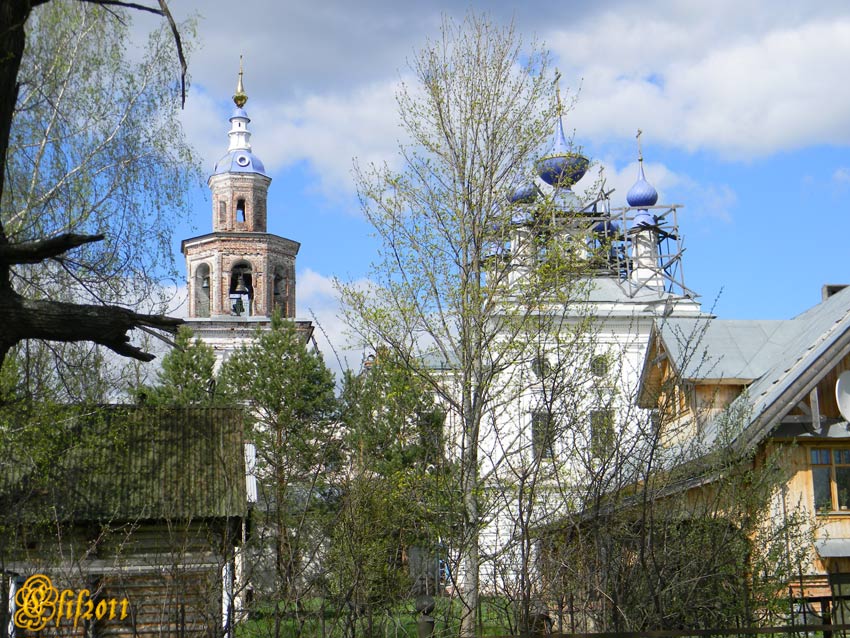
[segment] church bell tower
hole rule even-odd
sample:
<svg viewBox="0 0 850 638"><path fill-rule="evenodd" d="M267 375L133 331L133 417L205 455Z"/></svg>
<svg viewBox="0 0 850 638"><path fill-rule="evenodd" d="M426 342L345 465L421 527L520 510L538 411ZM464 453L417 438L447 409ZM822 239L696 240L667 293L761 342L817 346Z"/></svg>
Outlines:
<svg viewBox="0 0 850 638"><path fill-rule="evenodd" d="M248 126L250 119L244 108L248 98L244 90L241 63L234 101L235 107L230 118L229 142L226 154L218 160L208 181L212 203L212 232L182 241L181 249L186 261L188 296L188 323L197 336L212 345L222 355L250 337L257 328L268 324L275 310L285 318L295 318L295 262L300 243L267 232L267 197L271 181L262 162L252 151Z"/></svg>

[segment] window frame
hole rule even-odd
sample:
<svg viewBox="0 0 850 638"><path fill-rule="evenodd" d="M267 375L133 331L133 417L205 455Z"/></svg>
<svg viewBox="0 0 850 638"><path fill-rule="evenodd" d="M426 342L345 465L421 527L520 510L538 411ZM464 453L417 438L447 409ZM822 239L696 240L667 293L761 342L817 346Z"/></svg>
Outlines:
<svg viewBox="0 0 850 638"><path fill-rule="evenodd" d="M827 514L850 515L850 446L813 446L808 448L808 460L811 473L812 491L814 509L816 514L821 515ZM818 507L818 480L816 470L828 469L830 508ZM844 470L846 480L841 484L845 485L844 504L842 508L842 496L837 475L839 470Z"/></svg>
<svg viewBox="0 0 850 638"><path fill-rule="evenodd" d="M594 355L590 360L590 371L593 377L598 380L607 378L609 374L610 368L608 357L604 355Z"/></svg>
<svg viewBox="0 0 850 638"><path fill-rule="evenodd" d="M594 458L603 458L610 454L615 445L615 431L616 411L610 407L603 407L590 410L588 418L589 420L589 446L591 454Z"/></svg>

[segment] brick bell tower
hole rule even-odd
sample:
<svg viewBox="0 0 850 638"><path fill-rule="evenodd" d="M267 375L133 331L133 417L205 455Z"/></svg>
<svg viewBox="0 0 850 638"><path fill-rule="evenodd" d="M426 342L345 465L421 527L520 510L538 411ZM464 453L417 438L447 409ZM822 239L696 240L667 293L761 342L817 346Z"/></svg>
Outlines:
<svg viewBox="0 0 850 638"><path fill-rule="evenodd" d="M294 319L296 310L295 285L295 262L300 243L267 232L267 195L271 181L261 161L251 150L249 125L250 119L243 108L248 98L244 91L240 61L239 78L233 100L236 106L230 118L229 144L227 152L216 164L208 181L212 200L212 232L182 241L181 250L185 257L188 282L188 322L196 336L212 345L220 359L252 336L257 328L267 326L275 309L285 318ZM308 339L312 331L310 322L297 322L299 330L306 331Z"/></svg>

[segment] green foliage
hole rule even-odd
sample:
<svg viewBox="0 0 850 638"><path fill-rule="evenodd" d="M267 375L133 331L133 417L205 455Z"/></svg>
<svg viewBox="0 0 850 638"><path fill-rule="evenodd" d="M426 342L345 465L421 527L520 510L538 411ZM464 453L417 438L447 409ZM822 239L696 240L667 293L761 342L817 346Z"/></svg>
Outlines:
<svg viewBox="0 0 850 638"><path fill-rule="evenodd" d="M133 11L68 0L51 0L33 8L26 26L26 46L17 79L20 88L12 121L0 207L0 233L11 243L34 242L66 233L105 235L105 240L84 245L54 259L11 266L9 280L15 291L28 299L97 304L112 303L147 311L161 310L166 297L161 279L176 275L172 236L180 220L188 218L191 209L188 193L201 179L197 164L180 124L179 76L174 38L167 25L131 51ZM114 401L116 388L126 387L125 372L120 365L105 362L96 347L83 343L50 343L31 341L21 367L31 397L48 396L73 401ZM195 26L190 22L179 25L184 50L191 52Z"/></svg>
<svg viewBox="0 0 850 638"><path fill-rule="evenodd" d="M442 463L444 448L442 429L443 415L434 404L432 396L420 377L403 364L388 350L382 350L361 374L346 373L341 398L341 418L345 426L348 445L355 455L356 465L385 476L415 466L436 465Z"/></svg>
<svg viewBox="0 0 850 638"><path fill-rule="evenodd" d="M274 635L279 635L284 618L298 611L301 601L321 590L323 577L318 563L335 506L335 493L332 470L339 462L339 441L333 429L337 410L333 377L319 354L309 349L304 335L276 313L272 318L270 330L257 332L252 342L235 351L222 366L217 386L218 400L243 406L255 422L247 438L256 446L256 470L259 486L259 502L254 511L254 532L247 553L254 559L252 569L257 605L274 604Z"/></svg>
<svg viewBox="0 0 850 638"><path fill-rule="evenodd" d="M214 376L215 356L212 348L198 339L192 339L193 335L190 328L182 326L176 335L174 347L163 357L160 370L157 375L157 384L152 387L143 387L133 390L137 400L152 405L179 405L184 406L209 404L214 401L215 380Z"/></svg>
<svg viewBox="0 0 850 638"><path fill-rule="evenodd" d="M555 543L557 572L548 574L554 597L571 598L582 616L607 631L636 631L782 624L787 609L786 586L810 560L813 528L804 512L779 512L776 507L789 477L788 459L794 447L740 457L724 443L700 457L662 471L643 466L635 488L608 495L593 507L597 517L588 517ZM669 449L658 454L673 454Z"/></svg>
<svg viewBox="0 0 850 638"><path fill-rule="evenodd" d="M341 507L334 525L326 563L329 574L329 589L334 598L360 614L350 613L345 616L348 626L371 622L421 593L435 594L439 587L435 575L439 541L450 534L452 521L457 521L458 493L449 489L453 467L444 460L443 414L434 404L432 394L420 378L388 350L381 349L360 374L346 373L341 398L341 417L351 468L341 485Z"/></svg>
<svg viewBox="0 0 850 638"><path fill-rule="evenodd" d="M409 596L411 589L411 579L403 560L405 548L404 535L405 502L401 499L391 478L361 475L346 483L346 492L342 501L342 508L334 524L327 561L330 594L337 600L356 610L376 614L394 607Z"/></svg>
<svg viewBox="0 0 850 638"><path fill-rule="evenodd" d="M218 391L224 401L244 404L268 430L273 431L290 445L298 441L309 442L312 431L325 429L335 412L334 383L333 376L318 353L308 349L304 336L298 333L292 322L286 321L276 313L272 319L271 330L258 332L252 343L234 352L222 366L219 378ZM292 450L293 455L308 450ZM304 458L306 465L310 466L310 459Z"/></svg>

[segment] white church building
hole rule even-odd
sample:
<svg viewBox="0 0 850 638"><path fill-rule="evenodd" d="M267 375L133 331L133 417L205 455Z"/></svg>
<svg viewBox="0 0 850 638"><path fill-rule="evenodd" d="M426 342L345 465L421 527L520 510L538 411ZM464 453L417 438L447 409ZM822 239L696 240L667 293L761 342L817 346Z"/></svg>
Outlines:
<svg viewBox="0 0 850 638"><path fill-rule="evenodd" d="M658 320L706 318L695 293L686 286L683 271L683 241L678 221L679 206L659 204L657 190L646 180L640 148L637 180L620 203L603 187L593 201L582 200L570 187L583 177L590 162L569 148L559 116L551 149L538 163L536 181L519 186L508 198L516 211L504 252L515 286L533 274L552 242L562 242L581 252L583 276L568 295L543 304L523 320L541 325L536 353L528 354L509 370L482 424L479 452L482 485L481 580L486 590L515 600L523 584L521 574L534 574L535 529L578 514L586 495L578 491L590 474L606 472L608 463L628 463L628 447L642 428L653 427L654 412L637 407L636 398L652 327ZM460 440L459 422L449 414L447 440ZM541 209L549 219L543 226L534 217ZM457 564L458 577L462 578L463 564Z"/></svg>

